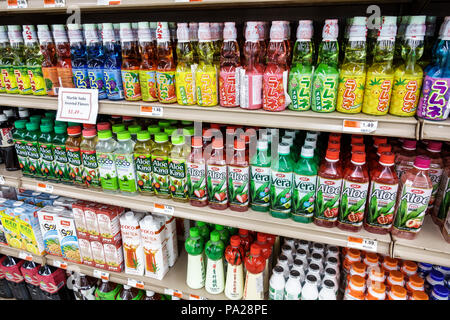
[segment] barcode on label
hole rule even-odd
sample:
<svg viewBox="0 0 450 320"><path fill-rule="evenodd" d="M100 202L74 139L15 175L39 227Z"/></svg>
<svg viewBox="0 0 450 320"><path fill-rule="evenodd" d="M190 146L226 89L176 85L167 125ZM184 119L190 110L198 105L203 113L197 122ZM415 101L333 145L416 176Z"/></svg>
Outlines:
<svg viewBox="0 0 450 320"><path fill-rule="evenodd" d="M47 193L52 193L53 191L53 187L54 186L43 183L38 183L37 186L38 191L44 192Z"/></svg>
<svg viewBox="0 0 450 320"><path fill-rule="evenodd" d="M62 269L67 269L67 263L56 260L55 262L54 260L54 266Z"/></svg>
<svg viewBox="0 0 450 320"><path fill-rule="evenodd" d="M94 269L93 274L94 277L105 280L109 280L109 274L110 273L106 272L100 270Z"/></svg>
<svg viewBox="0 0 450 320"><path fill-rule="evenodd" d="M7 0L7 7L8 9L21 8L27 8L27 0Z"/></svg>
<svg viewBox="0 0 450 320"><path fill-rule="evenodd" d="M128 279L127 284L130 286L140 289L144 289L144 283L141 281L129 278Z"/></svg>
<svg viewBox="0 0 450 320"><path fill-rule="evenodd" d="M44 7L64 7L65 5L65 0L44 0Z"/></svg>
<svg viewBox="0 0 450 320"><path fill-rule="evenodd" d="M367 121L347 120L343 120L343 130L344 132L365 133L370 133L376 131L377 127L378 121Z"/></svg>

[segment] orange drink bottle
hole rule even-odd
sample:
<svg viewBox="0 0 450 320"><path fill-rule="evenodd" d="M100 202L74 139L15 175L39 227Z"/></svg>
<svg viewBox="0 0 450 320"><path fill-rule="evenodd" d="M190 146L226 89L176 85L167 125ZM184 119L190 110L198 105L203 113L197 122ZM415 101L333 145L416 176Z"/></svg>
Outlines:
<svg viewBox="0 0 450 320"><path fill-rule="evenodd" d="M156 31L157 47L157 89L158 101L162 103L172 103L176 102L175 73L176 65L175 65L173 49L170 38L170 34L167 22L158 22Z"/></svg>

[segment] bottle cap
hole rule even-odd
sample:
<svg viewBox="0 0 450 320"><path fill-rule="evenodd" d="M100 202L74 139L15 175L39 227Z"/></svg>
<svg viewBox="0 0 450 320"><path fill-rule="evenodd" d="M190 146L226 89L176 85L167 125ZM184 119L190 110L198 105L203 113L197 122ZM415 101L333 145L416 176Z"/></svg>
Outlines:
<svg viewBox="0 0 450 320"><path fill-rule="evenodd" d="M443 300L448 300L449 294L449 289L442 285L438 284L438 285L433 286L433 294L438 296L442 298L446 298Z"/></svg>
<svg viewBox="0 0 450 320"><path fill-rule="evenodd" d="M87 45L88 44L90 43L97 42L99 39L99 35L97 29L97 25L95 24L84 24L83 27L85 40Z"/></svg>
<svg viewBox="0 0 450 320"><path fill-rule="evenodd" d="M203 142L202 137L197 136L193 136L195 137L192 137L192 147L201 147L203 146Z"/></svg>
<svg viewBox="0 0 450 320"><path fill-rule="evenodd" d="M366 41L367 29L367 18L365 17L359 16L361 17L354 17L351 25L349 28L349 41Z"/></svg>
<svg viewBox="0 0 450 320"><path fill-rule="evenodd" d="M312 158L314 155L314 148L312 146L304 145L301 150L301 157L304 158Z"/></svg>
<svg viewBox="0 0 450 320"><path fill-rule="evenodd" d="M210 32L211 36L211 40L214 41L220 40L221 36L220 35L220 24L218 23L209 23ZM199 38L200 40L200 35Z"/></svg>
<svg viewBox="0 0 450 320"><path fill-rule="evenodd" d="M289 146L293 146L294 142L294 140L293 142L294 138L290 136L285 136L283 137L282 138L282 142L288 144Z"/></svg>
<svg viewBox="0 0 450 320"><path fill-rule="evenodd" d="M413 291L412 296L412 300L429 300L428 296L425 292L421 291L415 291L417 290Z"/></svg>
<svg viewBox="0 0 450 320"><path fill-rule="evenodd" d="M101 122L97 124L97 127L98 131L106 130L110 130L111 128L111 126L109 122Z"/></svg>
<svg viewBox="0 0 450 320"><path fill-rule="evenodd" d="M312 39L313 33L313 24L312 20L299 20L299 23L296 34L297 41L308 41Z"/></svg>
<svg viewBox="0 0 450 320"><path fill-rule="evenodd" d="M370 287L375 293L381 294L385 293L386 289L386 287L384 283L376 281L372 281Z"/></svg>
<svg viewBox="0 0 450 320"><path fill-rule="evenodd" d="M377 153L379 155L380 155L385 152L391 152L392 148L390 144L384 143L379 145L378 144Z"/></svg>
<svg viewBox="0 0 450 320"><path fill-rule="evenodd" d="M326 19L325 22L322 33L322 37L323 41L336 41L338 37L339 28L338 27L338 20L336 19Z"/></svg>
<svg viewBox="0 0 450 320"><path fill-rule="evenodd" d="M246 23L245 34L245 40L248 41L253 42L257 42L259 39L258 27L258 23L255 21L250 21Z"/></svg>
<svg viewBox="0 0 450 320"><path fill-rule="evenodd" d="M193 227L189 229L190 237L199 237L199 229L197 227Z"/></svg>
<svg viewBox="0 0 450 320"><path fill-rule="evenodd" d="M122 116L122 120L125 121L130 121L134 119L132 116Z"/></svg>
<svg viewBox="0 0 450 320"><path fill-rule="evenodd" d="M120 123L121 124L116 124L112 125L112 131L113 133L117 133L123 131L125 131L125 125Z"/></svg>
<svg viewBox="0 0 450 320"><path fill-rule="evenodd" d="M176 127L170 126L165 128L164 127L164 132L168 134L168 135L172 135L177 129Z"/></svg>
<svg viewBox="0 0 450 320"><path fill-rule="evenodd" d="M354 262L351 266L351 267L356 273L361 274L366 272L366 265L364 263L360 262Z"/></svg>
<svg viewBox="0 0 450 320"><path fill-rule="evenodd" d="M142 130L143 131L138 132L137 135L137 140L140 141L146 141L150 139L150 132Z"/></svg>
<svg viewBox="0 0 450 320"><path fill-rule="evenodd" d="M370 268L369 269L370 275L375 278L384 278L385 275L383 270L380 268L376 267L372 267Z"/></svg>
<svg viewBox="0 0 450 320"><path fill-rule="evenodd" d="M224 27L223 33L223 37L224 41L231 40L236 40L237 38L237 31L235 26L235 22L225 22Z"/></svg>
<svg viewBox="0 0 450 320"><path fill-rule="evenodd" d="M81 127L79 126L69 126L67 129L67 133L70 135L76 135L81 134Z"/></svg>
<svg viewBox="0 0 450 320"><path fill-rule="evenodd" d="M328 144L328 148L331 149L335 149L340 150L340 142L336 141L329 140Z"/></svg>
<svg viewBox="0 0 450 320"><path fill-rule="evenodd" d="M95 128L95 124L90 124L84 123L83 125L83 129L91 128Z"/></svg>
<svg viewBox="0 0 450 320"><path fill-rule="evenodd" d="M363 288L365 284L364 278L358 275L352 275L350 278L350 282L356 287Z"/></svg>
<svg viewBox="0 0 450 320"><path fill-rule="evenodd" d="M408 282L413 286L417 288L419 288L424 286L424 279L419 276L418 274L413 274L415 275L410 276Z"/></svg>
<svg viewBox="0 0 450 320"><path fill-rule="evenodd" d="M204 42L211 41L212 39L212 37L210 27L208 22L201 22L200 24L199 22L198 35L199 42Z"/></svg>
<svg viewBox="0 0 450 320"><path fill-rule="evenodd" d="M157 125L151 125L147 127L147 131L151 134L155 134L160 132L161 131L159 126Z"/></svg>
<svg viewBox="0 0 450 320"><path fill-rule="evenodd" d="M290 152L290 146L288 144L281 142L278 147L278 153L284 155L288 155Z"/></svg>
<svg viewBox="0 0 450 320"><path fill-rule="evenodd" d="M186 23L177 23L177 41L181 43L190 41L189 34L188 24Z"/></svg>
<svg viewBox="0 0 450 320"><path fill-rule="evenodd" d="M406 289L402 287L397 285L393 285L391 288L390 293L395 296L399 298L406 298L407 291L406 290Z"/></svg>
<svg viewBox="0 0 450 320"><path fill-rule="evenodd" d="M165 42L170 41L170 33L168 25L168 22L157 22L156 36L157 42Z"/></svg>
<svg viewBox="0 0 450 320"><path fill-rule="evenodd" d="M356 143L360 143L362 144L364 143L364 139L362 135L352 135L351 138L351 143L352 145Z"/></svg>
<svg viewBox="0 0 450 320"><path fill-rule="evenodd" d="M49 133L53 131L53 127L52 124L48 123L45 123L40 125L40 131L44 133Z"/></svg>
<svg viewBox="0 0 450 320"><path fill-rule="evenodd" d="M52 28L53 37L56 44L57 43L65 43L69 42L68 39L65 27L65 25L61 24L55 24L51 26Z"/></svg>
<svg viewBox="0 0 450 320"><path fill-rule="evenodd" d="M415 150L416 148L416 144L418 143L414 140L406 139L403 141L403 149L410 150Z"/></svg>
<svg viewBox="0 0 450 320"><path fill-rule="evenodd" d="M213 230L210 234L210 240L214 242L216 242L220 240L220 234L217 230Z"/></svg>
<svg viewBox="0 0 450 320"><path fill-rule="evenodd" d="M240 245L240 237L237 235L233 235L232 237L231 235L230 242L231 246L236 247Z"/></svg>
<svg viewBox="0 0 450 320"><path fill-rule="evenodd" d="M426 17L427 16L424 15L420 16L411 16L410 19L409 23L406 28L404 37L406 39L423 40L426 33Z"/></svg>
<svg viewBox="0 0 450 320"><path fill-rule="evenodd" d="M380 156L380 160L378 161L383 165L393 165L395 160L395 154L391 152L382 152Z"/></svg>
<svg viewBox="0 0 450 320"><path fill-rule="evenodd" d="M120 40L122 43L125 42L130 42L135 41L135 38L131 24L132 23L120 23L120 32L119 30L120 36Z"/></svg>
<svg viewBox="0 0 450 320"><path fill-rule="evenodd" d="M353 249L348 249L347 252L348 256L352 258L353 259L355 259L360 258L360 254L361 255L359 250L357 249L355 249L351 248Z"/></svg>
<svg viewBox="0 0 450 320"><path fill-rule="evenodd" d="M190 22L189 25L189 35L190 41L198 41L198 23L196 22Z"/></svg>
<svg viewBox="0 0 450 320"><path fill-rule="evenodd" d="M392 280L396 282L402 282L404 280L404 276L402 272L397 270L393 270L389 272L389 278Z"/></svg>
<svg viewBox="0 0 450 320"><path fill-rule="evenodd" d="M87 138L89 137L93 137L97 134L97 130L94 128L86 128L88 129L84 129L82 132L83 137Z"/></svg>
<svg viewBox="0 0 450 320"><path fill-rule="evenodd" d="M166 120L162 120L158 121L158 126L162 128L165 128L170 126L170 121Z"/></svg>
<svg viewBox="0 0 450 320"><path fill-rule="evenodd" d="M245 140L241 139L238 139L234 141L234 149L237 150L245 150ZM242 139L242 136L241 137Z"/></svg>
<svg viewBox="0 0 450 320"><path fill-rule="evenodd" d="M282 21L272 21L272 24L270 30L270 41L272 41L276 42L283 41L285 37L285 34L284 25Z"/></svg>
<svg viewBox="0 0 450 320"><path fill-rule="evenodd" d="M239 229L238 234L241 235L248 235L249 233L250 232L246 229Z"/></svg>
<svg viewBox="0 0 450 320"><path fill-rule="evenodd" d="M104 44L110 42L114 42L116 41L114 29L112 23L103 23L101 24L102 32L101 30L102 39Z"/></svg>
<svg viewBox="0 0 450 320"><path fill-rule="evenodd" d="M260 255L261 251L261 249L259 245L255 243L252 243L250 247L250 255L254 256L259 255Z"/></svg>
<svg viewBox="0 0 450 320"><path fill-rule="evenodd" d="M25 44L29 44L32 43L37 42L37 37L36 30L34 26L35 25L23 25L23 30L22 34Z"/></svg>
<svg viewBox="0 0 450 320"><path fill-rule="evenodd" d="M434 281L440 282L444 280L444 274L441 272L436 270L432 270L429 275L430 275L431 279L436 280Z"/></svg>
<svg viewBox="0 0 450 320"><path fill-rule="evenodd" d="M112 134L111 130L103 130L98 132L98 139L101 140L107 140L111 138L112 138Z"/></svg>
<svg viewBox="0 0 450 320"><path fill-rule="evenodd" d="M185 139L184 135L175 135L171 137L172 143L174 145L181 145L185 144Z"/></svg>
<svg viewBox="0 0 450 320"><path fill-rule="evenodd" d="M154 39L150 30L150 26L149 22L143 21L142 22L138 22L138 27L137 31L138 37L139 42L143 43L144 42L150 42Z"/></svg>
<svg viewBox="0 0 450 320"><path fill-rule="evenodd" d="M0 26L0 42L3 43L8 42L8 37L7 30L6 26Z"/></svg>
<svg viewBox="0 0 450 320"><path fill-rule="evenodd" d="M27 121L25 120L18 120L14 122L14 125L16 129L25 129L26 127L26 125Z"/></svg>
<svg viewBox="0 0 450 320"><path fill-rule="evenodd" d="M257 145L257 150L267 150L268 148L268 142L265 140L258 140Z"/></svg>
<svg viewBox="0 0 450 320"><path fill-rule="evenodd" d="M117 139L120 141L126 141L131 139L131 135L129 131L122 131L117 133Z"/></svg>
<svg viewBox="0 0 450 320"><path fill-rule="evenodd" d="M361 143L355 143L353 144L352 145L352 152L351 150L352 154L354 152L365 152L365 145Z"/></svg>
<svg viewBox="0 0 450 320"><path fill-rule="evenodd" d="M162 143L166 142L168 141L168 137L167 133L161 132L154 134L154 138L155 142Z"/></svg>
<svg viewBox="0 0 450 320"><path fill-rule="evenodd" d="M340 142L341 138L341 134L339 133L330 133L329 136L329 141L335 141Z"/></svg>
<svg viewBox="0 0 450 320"><path fill-rule="evenodd" d="M59 125L55 126L54 130L56 134L63 134L67 132L67 127L63 125Z"/></svg>
<svg viewBox="0 0 450 320"><path fill-rule="evenodd" d="M375 137L373 138L374 142L374 147L377 148L381 144L386 144L387 142L387 138L385 137Z"/></svg>
<svg viewBox="0 0 450 320"><path fill-rule="evenodd" d="M212 142L212 148L215 149L219 149L223 148L223 140L220 138L215 138Z"/></svg>
<svg viewBox="0 0 450 320"><path fill-rule="evenodd" d="M405 269L412 272L416 272L418 268L416 263L412 261L406 260L404 260L402 266L403 264L404 269Z"/></svg>
<svg viewBox="0 0 450 320"><path fill-rule="evenodd" d="M428 170L430 166L431 160L429 157L420 155L418 156L417 156L414 162L414 167L425 170Z"/></svg>
<svg viewBox="0 0 450 320"><path fill-rule="evenodd" d="M136 134L141 131L141 126L139 125L132 125L128 126L128 131L132 134Z"/></svg>
<svg viewBox="0 0 450 320"><path fill-rule="evenodd" d="M328 148L326 152L326 160L331 161L335 161L339 160L339 153L340 153L338 149L332 149Z"/></svg>
<svg viewBox="0 0 450 320"><path fill-rule="evenodd" d="M375 253L367 252L369 253L366 253L365 257L368 262L373 263L378 263L378 255Z"/></svg>
<svg viewBox="0 0 450 320"><path fill-rule="evenodd" d="M427 150L433 152L441 152L442 148L442 142L438 141L430 141L427 146Z"/></svg>
<svg viewBox="0 0 450 320"><path fill-rule="evenodd" d="M383 16L381 26L378 32L378 40L380 41L385 40L389 40L394 41L396 36L397 30L397 17L395 16Z"/></svg>
<svg viewBox="0 0 450 320"><path fill-rule="evenodd" d="M312 138L306 138L304 144L304 146L310 146L314 148L312 149L315 149L317 144L317 140Z"/></svg>

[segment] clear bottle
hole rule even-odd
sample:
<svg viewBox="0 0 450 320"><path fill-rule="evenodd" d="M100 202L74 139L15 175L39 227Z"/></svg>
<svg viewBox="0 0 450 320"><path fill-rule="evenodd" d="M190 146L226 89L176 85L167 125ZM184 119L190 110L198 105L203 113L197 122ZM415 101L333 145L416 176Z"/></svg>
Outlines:
<svg viewBox="0 0 450 320"><path fill-rule="evenodd" d="M272 196L271 199L270 214L275 217L286 219L290 217L292 199L293 183L293 176L294 164L290 155L290 148L288 144L280 143L278 147L278 154L272 163L271 168L271 182L270 191Z"/></svg>
<svg viewBox="0 0 450 320"><path fill-rule="evenodd" d="M187 23L177 23L177 62L175 78L177 101L179 105L194 105L196 102L195 89L195 70L197 66L194 62L194 52L192 44L189 40L189 32Z"/></svg>
<svg viewBox="0 0 450 320"><path fill-rule="evenodd" d="M114 152L117 147L117 142L113 139L111 130L98 131L98 142L95 148L96 152L99 174L100 184L104 192L111 193L118 193L119 187L115 162L114 157Z"/></svg>
<svg viewBox="0 0 450 320"><path fill-rule="evenodd" d="M212 143L212 150L210 158L206 160L207 175L208 179L207 180L208 198L209 206L214 209L220 210L224 210L228 207L227 176L227 168L223 152L223 140L219 138L215 138Z"/></svg>
<svg viewBox="0 0 450 320"><path fill-rule="evenodd" d="M284 291L284 300L300 300L301 293L302 289L300 282L300 273L296 270L291 270L289 274L289 278L287 282L286 283Z"/></svg>
<svg viewBox="0 0 450 320"><path fill-rule="evenodd" d="M83 168L83 181L87 187L100 188L99 174L98 167L96 152L96 145L98 141L97 132L95 128L89 128L82 131L83 138L80 144L80 150L82 158Z"/></svg>
<svg viewBox="0 0 450 320"><path fill-rule="evenodd" d="M116 37L112 23L102 23L102 37L104 53L104 62L103 77L107 96L109 100L120 100L124 99L124 94L122 82L121 71L122 61L120 39Z"/></svg>
<svg viewBox="0 0 450 320"><path fill-rule="evenodd" d="M317 284L319 279L314 275L311 274L306 276L305 284L304 285L302 289L301 296L301 300L318 300L319 298L318 284Z"/></svg>
<svg viewBox="0 0 450 320"><path fill-rule="evenodd" d="M395 161L395 170L399 179L401 179L403 173L412 168L416 155L416 141L414 140L404 139L401 150L396 154Z"/></svg>
<svg viewBox="0 0 450 320"><path fill-rule="evenodd" d="M206 170L205 159L203 155L202 149L203 143L202 138L194 136L192 140L192 151L189 156L187 161L188 189L190 204L194 206L202 207L208 205L208 199L206 179Z"/></svg>
<svg viewBox="0 0 450 320"><path fill-rule="evenodd" d="M169 155L169 189L171 197L174 201L187 202L188 200L187 168L186 162L189 155L189 146L185 144L185 139L184 135L176 135L175 132L172 136L172 143L173 147Z"/></svg>
<svg viewBox="0 0 450 320"><path fill-rule="evenodd" d="M156 196L162 198L170 198L169 187L169 156L172 145L169 141L167 133L160 133L155 134L155 143L153 148L151 152L152 164L152 185Z"/></svg>
<svg viewBox="0 0 450 320"><path fill-rule="evenodd" d="M118 182L121 193L127 195L135 195L138 193L137 188L136 175L133 152L134 150L134 143L131 139L131 134L127 131L122 131L117 134L118 141L116 149L114 151L114 156L117 173Z"/></svg>
<svg viewBox="0 0 450 320"><path fill-rule="evenodd" d="M154 194L152 186L152 170L151 151L155 143L151 140L149 131L141 131L137 133L137 141L134 147L134 159L136 167L137 182L140 193L145 194L152 195Z"/></svg>

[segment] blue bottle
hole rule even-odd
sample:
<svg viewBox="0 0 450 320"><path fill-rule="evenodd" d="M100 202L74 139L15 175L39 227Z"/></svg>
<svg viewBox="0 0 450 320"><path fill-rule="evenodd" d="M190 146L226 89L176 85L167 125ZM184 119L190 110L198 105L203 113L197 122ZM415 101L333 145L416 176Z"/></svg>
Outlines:
<svg viewBox="0 0 450 320"><path fill-rule="evenodd" d="M90 88L89 84L87 64L87 57L86 46L80 25L76 24L68 24L68 34L70 43L71 59L72 65L73 81L76 88L85 89Z"/></svg>
<svg viewBox="0 0 450 320"><path fill-rule="evenodd" d="M437 285L433 287L433 290L430 296L430 300L449 300L449 289L442 285Z"/></svg>
<svg viewBox="0 0 450 320"><path fill-rule="evenodd" d="M108 98L107 96L103 74L105 58L103 46L98 33L96 24L84 24L83 26L86 43L88 70L89 85L91 89L98 89L98 98L99 100Z"/></svg>
<svg viewBox="0 0 450 320"><path fill-rule="evenodd" d="M446 17L442 23L439 32L439 34L436 40L431 53L432 55L432 59L429 65L424 68L424 77L432 70L433 74L437 68L438 70L440 65L443 58L447 55L448 51L448 46L443 39L444 33L448 27L448 23L450 22L450 17Z"/></svg>
<svg viewBox="0 0 450 320"><path fill-rule="evenodd" d="M120 100L124 99L122 80L121 75L121 67L122 61L120 39L116 37L112 23L103 23L102 27L104 55L105 57L104 68L103 72L107 96L109 100Z"/></svg>

